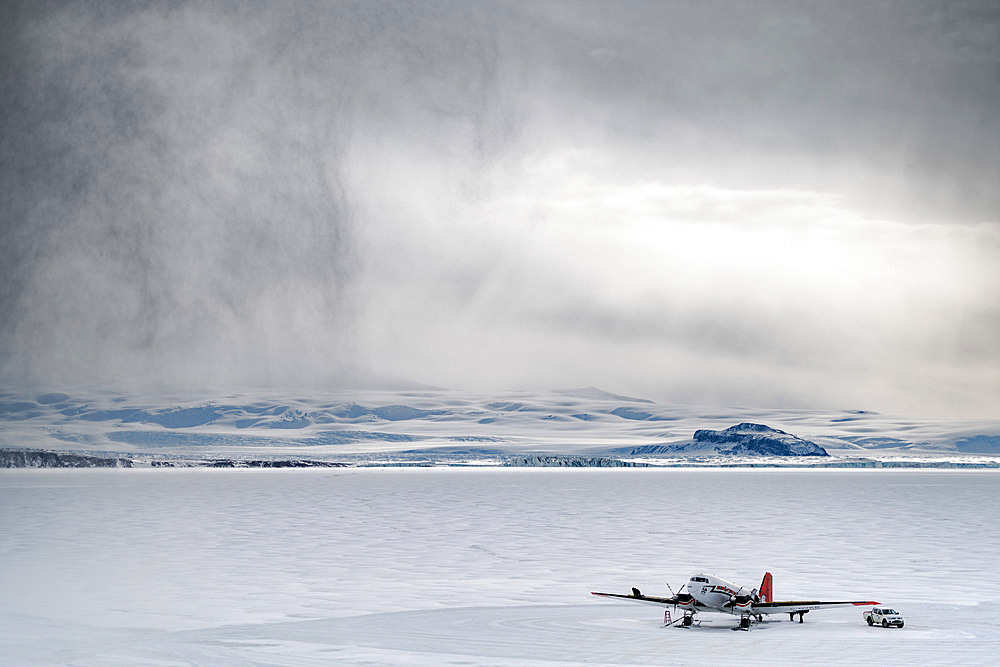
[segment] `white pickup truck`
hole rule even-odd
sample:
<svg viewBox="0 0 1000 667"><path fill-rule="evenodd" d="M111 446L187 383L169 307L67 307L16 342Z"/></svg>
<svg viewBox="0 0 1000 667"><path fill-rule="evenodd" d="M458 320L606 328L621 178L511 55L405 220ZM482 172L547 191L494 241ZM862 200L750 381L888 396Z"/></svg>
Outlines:
<svg viewBox="0 0 1000 667"><path fill-rule="evenodd" d="M879 623L883 628L894 626L901 628L904 626L904 621L900 614L893 609L884 607L876 607L871 610L864 612L864 617L870 627Z"/></svg>

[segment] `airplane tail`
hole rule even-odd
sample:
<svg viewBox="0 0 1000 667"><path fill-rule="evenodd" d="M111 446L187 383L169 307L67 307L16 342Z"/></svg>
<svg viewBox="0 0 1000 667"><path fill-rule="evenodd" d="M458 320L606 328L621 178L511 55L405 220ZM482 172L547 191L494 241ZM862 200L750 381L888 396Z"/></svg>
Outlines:
<svg viewBox="0 0 1000 667"><path fill-rule="evenodd" d="M764 602L773 602L773 591L772 574L769 572L765 572L759 591L760 600Z"/></svg>

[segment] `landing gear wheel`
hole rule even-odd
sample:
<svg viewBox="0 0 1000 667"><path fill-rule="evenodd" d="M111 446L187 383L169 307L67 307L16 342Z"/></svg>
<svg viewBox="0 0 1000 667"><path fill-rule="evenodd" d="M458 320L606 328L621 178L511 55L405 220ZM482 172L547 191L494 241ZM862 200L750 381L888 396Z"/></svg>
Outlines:
<svg viewBox="0 0 1000 667"><path fill-rule="evenodd" d="M889 624L887 620L883 619L882 622L882 627L884 628L888 628L889 626Z"/></svg>
<svg viewBox="0 0 1000 667"><path fill-rule="evenodd" d="M866 619L869 626L873 626L874 625L874 621L873 620L870 616L866 618Z"/></svg>
<svg viewBox="0 0 1000 667"><path fill-rule="evenodd" d="M682 623L685 627L690 627L693 623L693 617L689 615L685 616L684 617Z"/></svg>
<svg viewBox="0 0 1000 667"><path fill-rule="evenodd" d="M749 616L745 616L740 619L740 626L739 624L740 629L749 629L751 622Z"/></svg>

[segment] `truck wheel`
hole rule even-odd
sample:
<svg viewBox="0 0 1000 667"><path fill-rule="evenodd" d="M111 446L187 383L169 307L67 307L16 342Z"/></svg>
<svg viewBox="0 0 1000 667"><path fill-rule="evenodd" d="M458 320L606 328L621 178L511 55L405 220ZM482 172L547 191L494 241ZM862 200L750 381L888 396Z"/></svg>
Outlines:
<svg viewBox="0 0 1000 667"><path fill-rule="evenodd" d="M873 626L875 624L874 623L873 619L869 616L865 618L869 626Z"/></svg>
<svg viewBox="0 0 1000 667"><path fill-rule="evenodd" d="M882 624L883 628L888 628L889 626L888 621L884 619L883 618Z"/></svg>
<svg viewBox="0 0 1000 667"><path fill-rule="evenodd" d="M898 627L901 628L904 626L904 622L902 621L901 620Z"/></svg>

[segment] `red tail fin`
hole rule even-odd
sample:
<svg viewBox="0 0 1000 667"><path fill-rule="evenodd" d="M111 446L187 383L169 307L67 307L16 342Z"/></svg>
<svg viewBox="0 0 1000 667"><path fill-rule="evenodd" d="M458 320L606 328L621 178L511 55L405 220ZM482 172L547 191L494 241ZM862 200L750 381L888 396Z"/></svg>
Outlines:
<svg viewBox="0 0 1000 667"><path fill-rule="evenodd" d="M759 595L762 602L773 602L772 577L771 572L765 572L760 588Z"/></svg>

